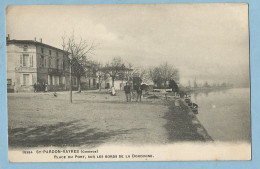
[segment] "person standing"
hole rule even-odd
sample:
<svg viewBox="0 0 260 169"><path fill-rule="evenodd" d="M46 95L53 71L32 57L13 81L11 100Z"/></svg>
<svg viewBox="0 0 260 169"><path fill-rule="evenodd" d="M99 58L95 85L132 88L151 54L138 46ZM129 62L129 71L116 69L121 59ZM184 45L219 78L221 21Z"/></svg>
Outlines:
<svg viewBox="0 0 260 169"><path fill-rule="evenodd" d="M141 103L142 90L141 85L139 85L138 84L137 88L136 92L137 90L137 95L136 100L138 103L138 99L139 99Z"/></svg>
<svg viewBox="0 0 260 169"><path fill-rule="evenodd" d="M38 84L34 83L34 92L37 92L37 85Z"/></svg>
<svg viewBox="0 0 260 169"><path fill-rule="evenodd" d="M40 91L40 84L41 83L37 82L36 89L37 92Z"/></svg>
<svg viewBox="0 0 260 169"><path fill-rule="evenodd" d="M45 83L45 92L48 92L48 85L49 84Z"/></svg>
<svg viewBox="0 0 260 169"><path fill-rule="evenodd" d="M116 95L115 88L116 87L112 86L111 91L111 95L114 96Z"/></svg>
<svg viewBox="0 0 260 169"><path fill-rule="evenodd" d="M130 87L127 82L125 87L124 85L124 89L126 97L127 102L129 102L130 101L131 103L131 89Z"/></svg>

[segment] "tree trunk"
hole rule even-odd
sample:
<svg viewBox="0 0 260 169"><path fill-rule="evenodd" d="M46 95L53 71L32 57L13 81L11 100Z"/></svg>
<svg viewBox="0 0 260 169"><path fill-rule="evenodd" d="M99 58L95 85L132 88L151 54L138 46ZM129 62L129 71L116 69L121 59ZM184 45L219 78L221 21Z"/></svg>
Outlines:
<svg viewBox="0 0 260 169"><path fill-rule="evenodd" d="M114 87L114 83L115 77L112 77L112 87Z"/></svg>
<svg viewBox="0 0 260 169"><path fill-rule="evenodd" d="M72 65L70 65L70 103L72 103Z"/></svg>
<svg viewBox="0 0 260 169"><path fill-rule="evenodd" d="M78 77L78 91L80 94L81 90L81 79L82 78Z"/></svg>
<svg viewBox="0 0 260 169"><path fill-rule="evenodd" d="M101 80L100 82L101 78L99 75L99 91L101 91Z"/></svg>

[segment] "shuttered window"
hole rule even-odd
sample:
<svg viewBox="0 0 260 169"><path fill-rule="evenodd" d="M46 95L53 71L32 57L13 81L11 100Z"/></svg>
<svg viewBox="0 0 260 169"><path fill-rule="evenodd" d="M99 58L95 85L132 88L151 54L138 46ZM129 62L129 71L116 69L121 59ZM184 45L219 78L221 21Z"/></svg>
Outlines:
<svg viewBox="0 0 260 169"><path fill-rule="evenodd" d="M20 55L20 67L24 66L23 65L23 55Z"/></svg>
<svg viewBox="0 0 260 169"><path fill-rule="evenodd" d="M23 54L23 66L25 67L29 67L30 65L30 61L29 54Z"/></svg>

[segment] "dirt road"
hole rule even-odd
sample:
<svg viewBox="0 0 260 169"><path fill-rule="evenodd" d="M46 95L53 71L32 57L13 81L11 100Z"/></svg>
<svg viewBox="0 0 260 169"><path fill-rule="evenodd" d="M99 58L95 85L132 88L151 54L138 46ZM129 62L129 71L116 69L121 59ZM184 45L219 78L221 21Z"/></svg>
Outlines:
<svg viewBox="0 0 260 169"><path fill-rule="evenodd" d="M52 93L14 93L8 94L8 122L9 144L9 148L22 147L61 146L80 146L95 147L104 144L133 144L137 145L152 144L164 144L171 143L175 141L190 140L204 141L200 136L196 135L196 131L193 131L186 117L182 116L182 109L178 110L171 106L171 101L162 99L145 99L141 102L126 103L124 93L119 91L116 96L110 96L107 92L91 91L86 92L78 93L73 93L73 104L69 103L69 92L59 92L58 97L54 97Z"/></svg>

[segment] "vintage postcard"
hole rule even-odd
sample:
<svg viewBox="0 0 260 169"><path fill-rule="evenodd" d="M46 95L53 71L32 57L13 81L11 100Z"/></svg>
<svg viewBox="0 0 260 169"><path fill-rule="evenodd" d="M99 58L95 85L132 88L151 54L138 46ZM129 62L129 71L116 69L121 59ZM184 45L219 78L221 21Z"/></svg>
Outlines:
<svg viewBox="0 0 260 169"><path fill-rule="evenodd" d="M251 129L250 96L248 5L244 3L219 3L217 4L147 4L81 5L37 5L7 6L6 11L6 40L8 119L8 148L9 162L87 162L110 161L185 161L218 160L251 160Z"/></svg>

